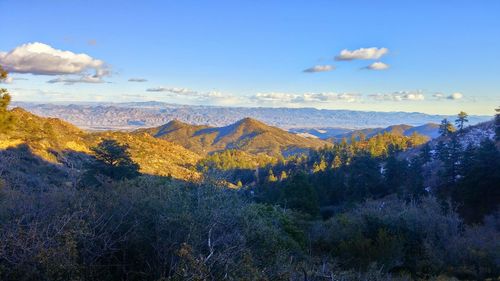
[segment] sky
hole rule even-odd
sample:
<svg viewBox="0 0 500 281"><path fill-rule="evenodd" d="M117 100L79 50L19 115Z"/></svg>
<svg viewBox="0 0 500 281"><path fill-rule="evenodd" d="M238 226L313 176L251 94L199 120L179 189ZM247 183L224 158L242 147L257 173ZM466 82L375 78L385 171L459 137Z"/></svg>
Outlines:
<svg viewBox="0 0 500 281"><path fill-rule="evenodd" d="M10 78L1 86L8 89L15 101L58 102L104 102L159 101L184 104L231 106L304 107L380 111L398 111L453 114L463 110L471 114L492 115L500 101L500 0L453 1L334 1L275 1L271 0L225 1L214 0L150 1L55 0L40 1L16 0L0 0L0 64L10 72Z"/></svg>

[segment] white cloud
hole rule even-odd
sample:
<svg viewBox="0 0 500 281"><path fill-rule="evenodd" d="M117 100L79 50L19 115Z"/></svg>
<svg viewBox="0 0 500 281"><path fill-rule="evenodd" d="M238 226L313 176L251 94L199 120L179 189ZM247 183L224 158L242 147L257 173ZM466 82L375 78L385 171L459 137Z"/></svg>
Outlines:
<svg viewBox="0 0 500 281"><path fill-rule="evenodd" d="M389 65L382 62L375 62L365 67L364 69L373 70L385 70L389 68Z"/></svg>
<svg viewBox="0 0 500 281"><path fill-rule="evenodd" d="M271 92L269 93L258 93L251 97L251 100L260 104L264 104L268 103L275 104L311 104L328 103L340 101L345 102L355 102L361 100L361 95L357 94L349 93L334 93L330 92L324 93L307 93L299 94L289 93Z"/></svg>
<svg viewBox="0 0 500 281"><path fill-rule="evenodd" d="M459 100L463 98L463 94L459 92L455 92L447 96L445 94L441 93L434 93L433 96L435 99L440 100L444 99L451 100Z"/></svg>
<svg viewBox="0 0 500 281"><path fill-rule="evenodd" d="M36 42L29 43L19 46L8 52L0 52L0 63L7 71L15 73L28 73L36 75L65 75L74 74L89 77L101 77L109 75L109 69L105 63L101 60L95 59L85 53L77 54L70 51L65 51L56 49L46 44Z"/></svg>
<svg viewBox="0 0 500 281"><path fill-rule="evenodd" d="M66 85L72 85L78 83L92 83L90 84L97 83L103 83L106 81L103 81L101 77L93 76L82 76L78 78L60 77L47 81L47 83L55 84L56 83L63 83Z"/></svg>
<svg viewBox="0 0 500 281"><path fill-rule="evenodd" d="M149 80L142 78L131 78L127 80L130 82L146 82Z"/></svg>
<svg viewBox="0 0 500 281"><path fill-rule="evenodd" d="M335 60L340 61L344 61L360 59L363 60L378 59L389 52L390 51L386 48L380 48L373 47L369 48L362 48L355 50L351 50L353 51L346 49L342 50L339 55L335 57Z"/></svg>
<svg viewBox="0 0 500 281"><path fill-rule="evenodd" d="M420 91L400 91L398 92L391 93L385 94L373 94L368 96L372 98L379 101L421 101L425 100L425 95Z"/></svg>
<svg viewBox="0 0 500 281"><path fill-rule="evenodd" d="M444 98L444 95L445 94L441 93L437 92L439 93L435 93L431 96L437 99L441 99Z"/></svg>
<svg viewBox="0 0 500 281"><path fill-rule="evenodd" d="M158 87L154 88L150 88L146 89L146 91L151 92L164 92L181 95L196 95L199 93L197 92L186 88L168 87Z"/></svg>
<svg viewBox="0 0 500 281"><path fill-rule="evenodd" d="M326 72L331 71L335 69L335 67L331 65L316 65L310 68L306 68L308 69L303 70L303 72L308 73Z"/></svg>
<svg viewBox="0 0 500 281"><path fill-rule="evenodd" d="M447 99L452 100L459 100L463 98L463 94L459 92L455 92L455 93L450 94L452 95L447 96Z"/></svg>

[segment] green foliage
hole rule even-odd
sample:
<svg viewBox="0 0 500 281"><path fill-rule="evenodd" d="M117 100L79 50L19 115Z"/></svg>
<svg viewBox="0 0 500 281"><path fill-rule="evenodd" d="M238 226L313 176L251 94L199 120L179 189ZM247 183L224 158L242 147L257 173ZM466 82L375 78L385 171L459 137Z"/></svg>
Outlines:
<svg viewBox="0 0 500 281"><path fill-rule="evenodd" d="M439 133L444 137L450 136L455 130L455 127L452 125L450 121L449 122L446 118L442 120L439 129Z"/></svg>
<svg viewBox="0 0 500 281"><path fill-rule="evenodd" d="M500 153L495 146L493 141L487 139L476 149L471 148L466 150L467 162L463 163L462 176L456 184L455 188L451 191L453 200L458 207L458 210L467 222L475 223L481 222L484 216L493 212L498 209L500 202L500 189L497 187L500 182Z"/></svg>
<svg viewBox="0 0 500 281"><path fill-rule="evenodd" d="M90 164L86 173L85 179L89 178L98 181L99 174L113 180L118 180L131 179L139 176L139 165L132 161L127 145L121 145L115 140L108 139L100 142L98 146L91 148L94 153L95 161Z"/></svg>
<svg viewBox="0 0 500 281"><path fill-rule="evenodd" d="M467 229L464 233L462 223L455 213L445 213L438 202L431 198L426 198L419 203L413 202L406 203L395 199L386 198L382 200L369 201L352 210L338 215L325 222L319 222L312 230L313 251L338 258L343 268L362 268L367 269L375 263L385 271L396 273L401 272L411 273L415 277L431 276L446 272L452 275L460 275L465 270L470 274L468 279L479 279L498 274L499 266L492 266L497 255L494 249L496 241L478 241L472 237L469 231L477 233L478 230ZM471 255L478 257L477 250L482 252L483 258L472 262ZM483 226L486 235L491 235L492 231Z"/></svg>
<svg viewBox="0 0 500 281"><path fill-rule="evenodd" d="M9 104L11 100L11 98L7 90L3 88L0 88L0 134L6 131L11 126L12 122L12 117L7 109ZM7 73L0 65L0 82L6 79L7 79Z"/></svg>
<svg viewBox="0 0 500 281"><path fill-rule="evenodd" d="M463 131L465 124L466 123L470 120L466 119L468 118L468 114L466 112L462 111L460 111L457 116L457 119L455 120L455 124L458 129L460 132Z"/></svg>
<svg viewBox="0 0 500 281"><path fill-rule="evenodd" d="M495 136L496 141L500 141L500 108L496 108L498 109L495 109L497 113L496 112L494 122L495 124Z"/></svg>
<svg viewBox="0 0 500 281"><path fill-rule="evenodd" d="M304 232L297 224L293 213L274 207L250 203L236 193L207 185L193 185L165 182L160 179L141 178L129 181L113 183L109 189L53 190L38 194L8 190L4 190L0 209L0 238L2 242L0 250L0 280L230 280L281 280L281 275L292 271L306 243ZM22 215L23 223L17 223Z"/></svg>

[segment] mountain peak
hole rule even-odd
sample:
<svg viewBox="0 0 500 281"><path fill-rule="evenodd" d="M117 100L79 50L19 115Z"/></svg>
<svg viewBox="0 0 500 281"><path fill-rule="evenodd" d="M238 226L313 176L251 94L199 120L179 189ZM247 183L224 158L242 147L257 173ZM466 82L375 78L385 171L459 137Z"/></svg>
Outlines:
<svg viewBox="0 0 500 281"><path fill-rule="evenodd" d="M232 125L228 125L230 126L243 127L241 126L248 127L260 128L265 127L270 127L270 126L256 119L250 118L251 117L246 117L236 122Z"/></svg>

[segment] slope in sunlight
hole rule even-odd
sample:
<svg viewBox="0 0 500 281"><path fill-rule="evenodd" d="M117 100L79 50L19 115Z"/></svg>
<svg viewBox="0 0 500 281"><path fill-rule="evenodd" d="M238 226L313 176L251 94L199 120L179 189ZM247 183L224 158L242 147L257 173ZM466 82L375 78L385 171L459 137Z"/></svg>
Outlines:
<svg viewBox="0 0 500 281"><path fill-rule="evenodd" d="M67 163L79 159L69 159L67 155L78 155L80 160L91 156L91 147L96 146L102 139L114 139L120 143L129 145L129 149L133 160L139 164L142 173L165 176L169 175L179 179L195 179L199 177L199 173L195 171L195 165L201 157L195 153L188 150L181 146L162 139L157 139L145 134L133 134L121 132L87 133L68 123L55 118L42 118L19 108L11 110L14 121L12 129L0 134L0 151L22 146L30 150L34 157L38 157L42 160L55 164L61 168L65 165L77 166L81 167L81 163Z"/></svg>
<svg viewBox="0 0 500 281"><path fill-rule="evenodd" d="M187 124L176 120L170 122L162 126L153 128L136 130L136 133L146 133L158 138L167 140L176 143L196 152L202 154L206 154L227 149L238 149L253 154L265 153L272 156L284 156L305 151L310 148L320 148L330 143L316 139L305 138L265 124L252 118L245 118L235 123L222 127L213 127Z"/></svg>

